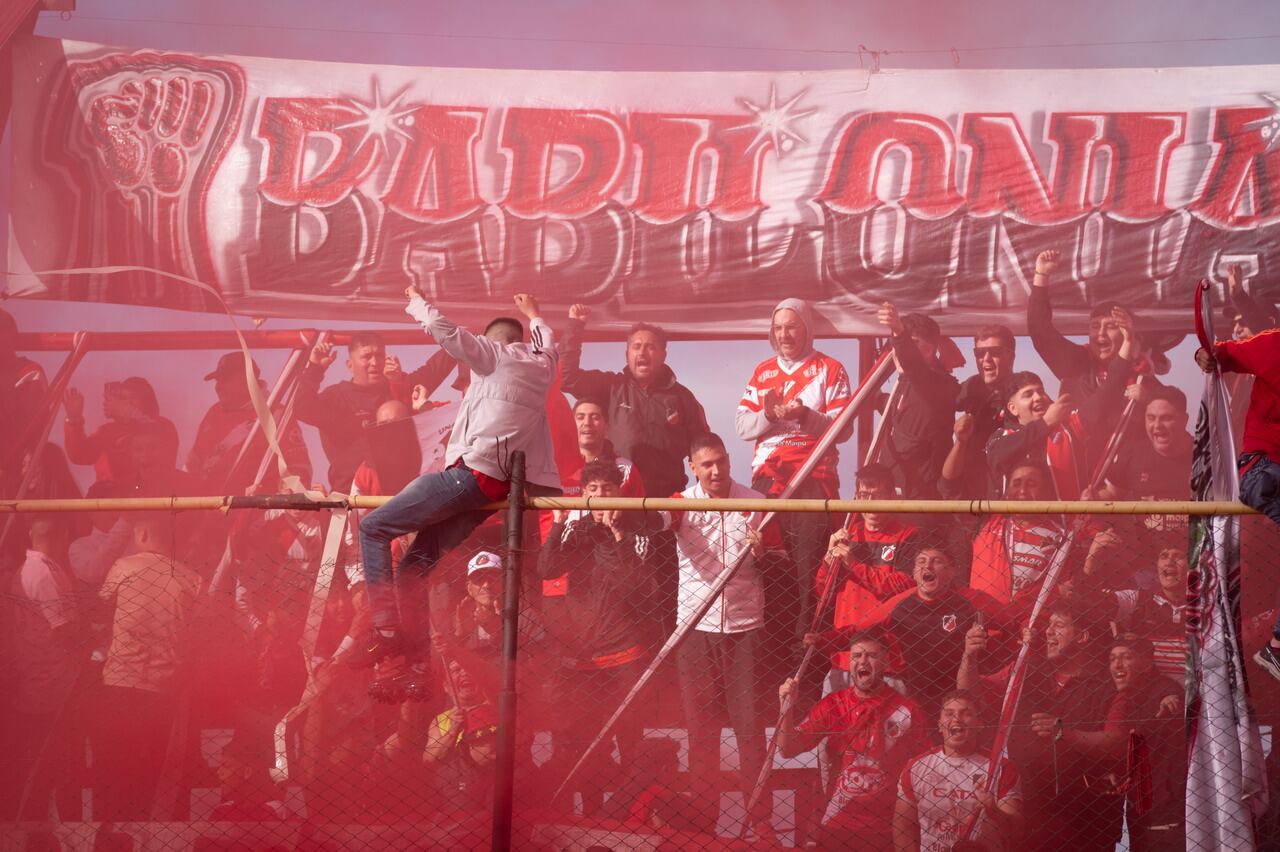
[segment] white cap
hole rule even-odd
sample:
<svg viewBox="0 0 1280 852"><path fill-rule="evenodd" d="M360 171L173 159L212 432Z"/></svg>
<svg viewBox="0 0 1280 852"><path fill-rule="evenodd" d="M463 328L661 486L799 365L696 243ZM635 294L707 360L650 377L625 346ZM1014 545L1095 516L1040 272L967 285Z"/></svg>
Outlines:
<svg viewBox="0 0 1280 852"><path fill-rule="evenodd" d="M501 558L497 555L488 551L480 551L474 555L467 565L467 577L482 570L494 570L501 571L503 566Z"/></svg>

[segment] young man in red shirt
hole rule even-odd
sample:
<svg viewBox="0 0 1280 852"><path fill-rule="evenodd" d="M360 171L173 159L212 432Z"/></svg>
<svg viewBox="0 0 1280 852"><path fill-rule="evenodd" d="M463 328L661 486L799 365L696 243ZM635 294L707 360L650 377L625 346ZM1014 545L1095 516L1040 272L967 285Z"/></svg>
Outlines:
<svg viewBox="0 0 1280 852"><path fill-rule="evenodd" d="M827 553L816 578L816 594L820 597L828 581L836 584L833 600L833 615L828 623L837 631L856 625L882 602L913 587L909 561L918 535L916 528L896 516L877 513L859 513L851 517L848 525L831 536ZM894 497L894 480L892 472L882 464L870 464L857 471L855 500L886 500ZM824 696L851 686L848 649L842 647L831 655L831 667L823 691Z"/></svg>
<svg viewBox="0 0 1280 852"><path fill-rule="evenodd" d="M896 795L896 781L907 760L928 747L928 718L917 703L894 690L884 682L887 655L884 641L874 634L858 634L849 645L852 686L827 696L817 703L797 726L794 721L794 703L790 701L800 688L794 677L785 681L778 690L783 707L791 706L782 717L778 733L778 750L787 759L822 745L838 762L841 771L828 793L829 799L821 819L816 847L827 849L849 848L874 852L889 852L893 847L891 819Z"/></svg>
<svg viewBox="0 0 1280 852"><path fill-rule="evenodd" d="M1269 330L1246 339L1216 342L1212 352L1202 347L1196 352L1196 361L1203 371L1210 372L1219 367L1224 371L1250 374L1255 377L1245 422L1241 454L1238 459L1241 501L1280 524L1280 395L1280 330ZM1273 677L1280 679L1280 620L1278 620L1268 645L1254 655L1254 660Z"/></svg>

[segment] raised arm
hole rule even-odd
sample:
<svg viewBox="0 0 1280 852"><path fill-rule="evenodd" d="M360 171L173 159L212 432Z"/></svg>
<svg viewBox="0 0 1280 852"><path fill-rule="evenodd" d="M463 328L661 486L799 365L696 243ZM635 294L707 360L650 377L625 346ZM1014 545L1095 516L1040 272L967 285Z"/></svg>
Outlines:
<svg viewBox="0 0 1280 852"><path fill-rule="evenodd" d="M787 709L781 716L781 722L778 728L778 749L784 758L790 758L814 748L821 742L822 737L797 728L794 722L796 711L795 703L799 696L799 686L795 678L788 678L779 688L780 705Z"/></svg>
<svg viewBox="0 0 1280 852"><path fill-rule="evenodd" d="M1054 326L1049 287L1050 277L1059 260L1059 251L1047 250L1037 256L1033 284L1028 300L1027 326L1034 348L1050 369L1060 380L1078 376L1087 371L1089 366L1088 348L1069 340Z"/></svg>
<svg viewBox="0 0 1280 852"><path fill-rule="evenodd" d="M569 545L568 539L573 538L573 531L568 528L566 521L568 512L561 510L552 510L553 521L546 533L537 562L537 571L540 579L550 579L563 576L572 565L573 560L566 558Z"/></svg>
<svg viewBox="0 0 1280 852"><path fill-rule="evenodd" d="M457 361L448 351L441 347L420 367L408 375L408 383L410 387L422 386L425 390L428 397L434 393L444 381L457 367Z"/></svg>
<svg viewBox="0 0 1280 852"><path fill-rule="evenodd" d="M495 369L501 344L482 336L476 335L448 319L438 308L427 302L416 289L410 287L405 290L408 301L405 311L422 325L447 353L479 375L488 375ZM515 296L515 304L530 321L530 337L534 350L554 352L551 330L541 318L537 300L526 294L519 294Z"/></svg>
<svg viewBox="0 0 1280 852"><path fill-rule="evenodd" d="M336 360L337 354L332 343L324 341L315 344L309 354L308 363L298 379L293 400L294 413L299 421L318 427L328 423L332 413L320 400L320 386L327 368Z"/></svg>
<svg viewBox="0 0 1280 852"><path fill-rule="evenodd" d="M591 309L585 304L575 304L570 308L564 336L559 348L560 352L561 387L566 392L578 398L607 396L612 385L618 378L617 374L604 371L582 369L580 365L582 338Z"/></svg>
<svg viewBox="0 0 1280 852"><path fill-rule="evenodd" d="M83 465L94 463L100 454L99 447L86 432L84 414L84 398L80 391L75 388L68 388L64 398L65 415L64 424L64 449L70 462Z"/></svg>

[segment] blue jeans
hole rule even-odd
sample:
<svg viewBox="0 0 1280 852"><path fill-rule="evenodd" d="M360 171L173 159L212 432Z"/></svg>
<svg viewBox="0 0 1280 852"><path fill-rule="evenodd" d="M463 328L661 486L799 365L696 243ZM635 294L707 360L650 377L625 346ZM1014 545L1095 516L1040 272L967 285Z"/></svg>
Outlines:
<svg viewBox="0 0 1280 852"><path fill-rule="evenodd" d="M471 471L460 466L420 476L384 505L364 516L360 523L360 547L368 601L374 626L380 628L395 628L402 625L395 587L400 588L404 609L426 613L426 590L413 588L426 577L445 552L459 544L493 512L477 510L491 500L484 495ZM418 533L393 575L390 543L397 537L414 532ZM427 624L413 624L415 634L425 634Z"/></svg>
<svg viewBox="0 0 1280 852"><path fill-rule="evenodd" d="M1264 455L1256 461L1242 477L1240 483L1240 498L1243 503L1261 512L1274 522L1280 525L1280 465ZM1273 636L1280 641L1280 616L1273 629Z"/></svg>
<svg viewBox="0 0 1280 852"><path fill-rule="evenodd" d="M1243 503L1263 513L1276 523L1280 525L1280 465L1264 455L1256 461L1253 465L1242 477L1240 483L1240 498Z"/></svg>

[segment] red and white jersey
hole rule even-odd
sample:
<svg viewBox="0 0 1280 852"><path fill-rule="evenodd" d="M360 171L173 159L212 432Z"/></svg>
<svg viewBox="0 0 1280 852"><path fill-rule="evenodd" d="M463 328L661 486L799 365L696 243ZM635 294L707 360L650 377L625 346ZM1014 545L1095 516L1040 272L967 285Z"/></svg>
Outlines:
<svg viewBox="0 0 1280 852"><path fill-rule="evenodd" d="M708 595L717 578L751 548L747 530L759 524L761 513L690 511L661 513L665 527L675 532L679 565L677 607L678 624L687 623ZM702 632L725 633L742 632L761 627L764 619L764 589L757 559L748 556L745 562L715 600L696 628ZM736 482L732 482L729 498L763 498L761 494ZM710 496L696 483L675 497L704 499ZM766 529L765 541L772 545L771 533L777 529L776 524Z"/></svg>
<svg viewBox="0 0 1280 852"><path fill-rule="evenodd" d="M838 416L850 400L852 393L846 370L837 360L815 351L805 360L786 368L776 356L760 363L755 369L739 404L739 411L758 413L763 410L762 400L769 391L778 391L784 403L798 401L811 410L832 418ZM754 480L766 475L776 483L774 490L779 493L797 469L804 463L820 436L808 432L801 423L793 420L781 420L772 424L766 433L757 439L752 465ZM823 484L833 496L838 493L837 452L834 448L825 455L812 475L813 481Z"/></svg>
<svg viewBox="0 0 1280 852"><path fill-rule="evenodd" d="M910 760L901 774L898 796L916 806L920 852L949 852L959 839L959 833L980 806L973 793L977 785L986 782L989 758L978 752L964 756L948 756L940 748ZM1010 761L1002 759L996 799L999 804L1022 799L1016 770ZM1003 849L999 832L991 819L985 817L979 820L970 838L993 852Z"/></svg>
<svg viewBox="0 0 1280 852"><path fill-rule="evenodd" d="M1006 549L1010 564L1013 596L1016 597L1032 588L1038 588L1039 583L1062 540L1062 531L1054 526L1032 520L1025 522L1016 518L1007 524L1004 532Z"/></svg>

